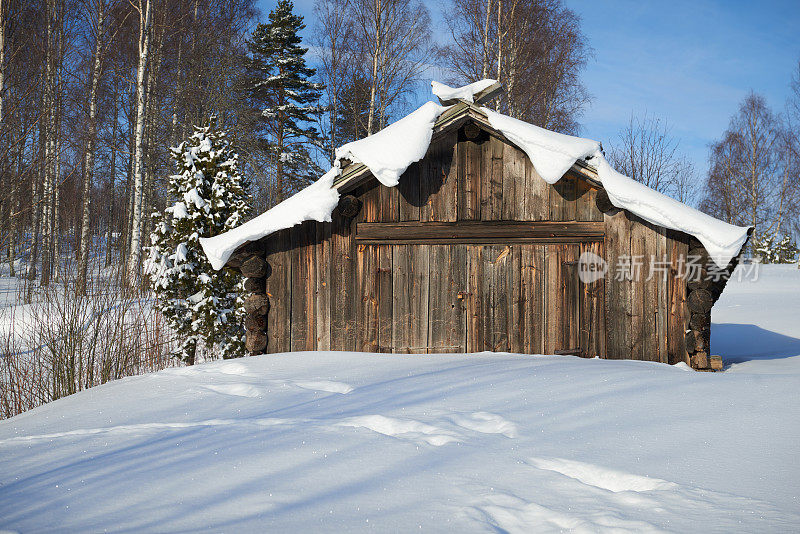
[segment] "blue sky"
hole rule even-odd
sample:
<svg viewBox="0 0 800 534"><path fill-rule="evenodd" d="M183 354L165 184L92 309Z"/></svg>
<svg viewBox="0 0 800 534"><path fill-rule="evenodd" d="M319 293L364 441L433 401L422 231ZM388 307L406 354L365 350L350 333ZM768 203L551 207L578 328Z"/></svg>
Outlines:
<svg viewBox="0 0 800 534"><path fill-rule="evenodd" d="M692 160L701 175L707 170L708 145L720 136L741 101L750 90L763 94L774 110L781 110L789 93L789 82L800 58L800 0L746 1L671 0L667 2L623 0L564 0L565 4L581 16L583 30L595 54L584 72L583 81L594 99L581 120L582 135L610 144L633 113L641 115L646 112L666 120L672 126L672 134L680 140L680 150ZM295 1L296 9L306 17L306 23L311 27L313 0ZM441 2L429 2L436 30L447 31L441 22ZM418 96L419 104L431 97L427 87L422 87ZM275 2L261 0L264 17Z"/></svg>

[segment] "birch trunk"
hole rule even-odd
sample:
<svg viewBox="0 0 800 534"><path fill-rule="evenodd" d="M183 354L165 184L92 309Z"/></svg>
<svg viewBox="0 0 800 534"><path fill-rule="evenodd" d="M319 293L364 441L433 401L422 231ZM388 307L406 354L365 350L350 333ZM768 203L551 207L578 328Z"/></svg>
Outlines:
<svg viewBox="0 0 800 534"><path fill-rule="evenodd" d="M90 228L90 202L93 177L96 128L97 93L101 68L103 45L103 36L105 0L97 0L97 28L95 54L91 75L91 80L88 110L88 127L86 149L84 164L82 216L79 251L79 261L78 286L81 291L85 291L88 263Z"/></svg>
<svg viewBox="0 0 800 534"><path fill-rule="evenodd" d="M0 0L0 126L3 122L4 85L5 79L5 23L6 25L5 14L6 0Z"/></svg>
<svg viewBox="0 0 800 534"><path fill-rule="evenodd" d="M58 281L60 279L61 271L60 251L61 247L61 227L60 223L61 201L61 123L63 116L63 65L64 43L64 23L63 18L59 18L58 46L58 50L56 70L57 74L57 83L54 98L55 107L53 129L53 172L52 176L53 190L53 225L52 252L53 278Z"/></svg>
<svg viewBox="0 0 800 534"><path fill-rule="evenodd" d="M376 94L378 79L378 72L380 52L381 51L382 33L381 23L383 6L381 0L375 0L374 26L375 36L375 41L372 53L372 77L370 87L370 103L369 108L367 134L371 135L373 131L374 118L376 105Z"/></svg>
<svg viewBox="0 0 800 534"><path fill-rule="evenodd" d="M140 5L140 24L139 57L137 72L136 101L135 145L133 161L133 202L133 210L130 247L127 279L129 287L135 287L139 277L139 266L141 258L142 221L143 207L143 162L143 140L145 116L145 79L150 49L150 28L152 21L152 0L141 0L146 2L146 6Z"/></svg>
<svg viewBox="0 0 800 534"><path fill-rule="evenodd" d="M486 79L488 77L489 67L489 29L492 0L487 0L486 5L486 9L483 33L482 77L482 79Z"/></svg>
<svg viewBox="0 0 800 534"><path fill-rule="evenodd" d="M46 69L44 84L45 97L44 101L46 117L43 124L44 140L44 157L42 169L43 173L42 208L42 241L41 275L40 282L42 286L46 286L50 283L52 251L52 213L53 203L52 192L53 188L52 179L53 145L52 140L54 128L55 116L54 110L55 104L53 96L54 90L54 68L53 33L54 1L48 0L46 12L47 24L46 37L47 41L46 52Z"/></svg>

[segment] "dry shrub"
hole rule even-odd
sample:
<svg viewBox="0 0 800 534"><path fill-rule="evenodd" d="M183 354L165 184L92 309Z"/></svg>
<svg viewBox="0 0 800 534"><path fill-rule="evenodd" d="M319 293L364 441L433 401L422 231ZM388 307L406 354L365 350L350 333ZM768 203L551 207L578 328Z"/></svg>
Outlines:
<svg viewBox="0 0 800 534"><path fill-rule="evenodd" d="M45 403L115 379L159 370L179 363L169 355L174 344L173 336L150 296L145 294L131 295L114 283L92 285L81 292L75 284L55 285L35 291L32 304L8 307L0 310L0 321L10 325L10 329L0 338L0 417L7 418Z"/></svg>

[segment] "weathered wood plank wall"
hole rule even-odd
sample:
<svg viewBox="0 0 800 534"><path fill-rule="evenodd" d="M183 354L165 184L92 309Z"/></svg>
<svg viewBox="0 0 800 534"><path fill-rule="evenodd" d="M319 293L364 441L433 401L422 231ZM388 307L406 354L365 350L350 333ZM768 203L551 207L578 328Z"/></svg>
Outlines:
<svg viewBox="0 0 800 534"><path fill-rule="evenodd" d="M364 203L359 214L350 220L334 212L332 224L308 222L265 239L267 259L273 270L265 285L272 304L268 324L269 352L296 350L351 350L417 353L425 352L506 351L529 353L575 352L585 356L644 359L673 363L687 359L682 335L688 320L685 308L686 283L674 276L681 254L686 254L688 241L683 234L662 231L618 209L604 213L597 207L597 188L579 177L568 175L552 187L540 178L524 152L485 131L474 141L455 131L434 139L424 160L409 167L396 188L385 188L372 179L350 192ZM567 223L559 237L528 241L445 238L441 231L426 240L414 240L414 228L406 227L386 241L366 237L376 223L456 223L463 221L555 221ZM605 278L587 285L579 281L578 259L587 250L607 259L611 268ZM630 255L642 255L644 263L617 269ZM603 234L578 235L593 224L600 225ZM666 279L658 269L669 269ZM365 233L356 239L361 224ZM636 267L644 275L636 279Z"/></svg>

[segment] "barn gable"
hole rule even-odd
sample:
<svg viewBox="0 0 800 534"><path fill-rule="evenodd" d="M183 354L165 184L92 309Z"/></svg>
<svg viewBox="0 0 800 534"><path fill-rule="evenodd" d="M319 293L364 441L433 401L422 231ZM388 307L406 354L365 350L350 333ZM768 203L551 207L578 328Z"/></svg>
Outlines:
<svg viewBox="0 0 800 534"><path fill-rule="evenodd" d="M227 264L251 276L241 260L260 256L270 271L264 282L250 285L269 299L269 315L262 321L250 320L247 345L253 352L303 350L354 350L380 352L475 352L484 350L529 353L558 353L691 364L697 368L708 368L710 307L704 299L690 310L690 291L702 290L717 297L725 283L692 288L678 274L691 250L701 255L706 269L711 263L700 242L686 234L654 225L625 210L614 209L592 167L580 159L553 186L539 176L527 154L488 122L487 116L468 102L458 102L438 116L424 157L404 170L396 187L383 187L366 165L345 161L332 184L343 195L329 222L308 221L241 246ZM589 251L606 260L612 271L590 283L581 282L579 259Z"/></svg>

